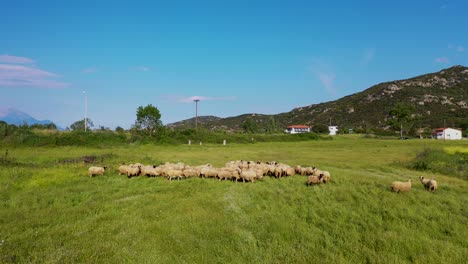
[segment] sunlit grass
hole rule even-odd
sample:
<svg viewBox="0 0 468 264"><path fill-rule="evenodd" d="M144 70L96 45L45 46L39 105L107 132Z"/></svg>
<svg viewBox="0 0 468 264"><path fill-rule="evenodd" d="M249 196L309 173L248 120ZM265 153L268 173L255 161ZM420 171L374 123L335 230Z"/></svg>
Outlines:
<svg viewBox="0 0 468 264"><path fill-rule="evenodd" d="M461 153L468 154L468 147L456 146L452 146L450 147L443 148L445 149L443 150L449 154Z"/></svg>
<svg viewBox="0 0 468 264"><path fill-rule="evenodd" d="M388 140L364 139L354 136L325 141L190 146L133 145L103 148L71 147L49 148L9 148L8 154L9 163L0 164L0 242L0 262L45 263L69 262L102 263L320 263L326 262L357 263L367 262L374 263L463 263L468 255L468 238L467 185L465 180L441 173L413 171L401 165L414 159L418 153L428 148L439 150L468 147L466 141L448 142L429 140ZM253 183L237 183L196 178L170 182L164 179L142 177L130 179L118 175L116 169L121 162L137 162L157 164L167 161L188 163L194 165L208 163L221 167L226 161L238 159L286 162L290 164L313 165L332 173L333 183L307 188L305 177L297 176L279 179L269 178ZM88 165L78 161L82 156L96 156L97 165L109 165L110 169L105 176L90 178L87 174ZM391 181L413 179L413 189L410 193L396 194L389 191ZM428 193L418 181L420 175L437 179L440 188L434 193ZM0 148L0 156L5 152L6 148Z"/></svg>

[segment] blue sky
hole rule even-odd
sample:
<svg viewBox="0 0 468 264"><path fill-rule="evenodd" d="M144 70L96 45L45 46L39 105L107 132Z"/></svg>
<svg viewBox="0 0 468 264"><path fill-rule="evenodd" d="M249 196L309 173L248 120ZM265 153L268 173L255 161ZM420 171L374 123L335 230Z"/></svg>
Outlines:
<svg viewBox="0 0 468 264"><path fill-rule="evenodd" d="M381 82L411 77L456 65L468 66L468 1L458 1L216 1L98 1L15 1L2 1L0 15L0 109L15 108L26 112L39 119L51 119L63 128L84 117L84 90L88 97L88 115L95 124L113 128L120 126L127 128L135 122L137 106L152 104L160 109L165 124L193 117L195 108L189 99L197 95L202 98L199 107L199 115L232 116L247 113L271 114L289 111L293 108L337 99L362 90Z"/></svg>

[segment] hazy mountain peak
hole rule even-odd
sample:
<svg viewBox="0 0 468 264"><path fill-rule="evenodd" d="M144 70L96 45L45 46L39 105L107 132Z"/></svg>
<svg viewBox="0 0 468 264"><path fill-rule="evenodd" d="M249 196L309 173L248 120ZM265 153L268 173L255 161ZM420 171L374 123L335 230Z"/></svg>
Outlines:
<svg viewBox="0 0 468 264"><path fill-rule="evenodd" d="M38 120L33 117L30 115L24 112L14 108L0 108L0 121L3 121L10 124L18 125L22 125L25 123L29 124L27 125L40 124L48 124L53 123L52 121L48 120Z"/></svg>

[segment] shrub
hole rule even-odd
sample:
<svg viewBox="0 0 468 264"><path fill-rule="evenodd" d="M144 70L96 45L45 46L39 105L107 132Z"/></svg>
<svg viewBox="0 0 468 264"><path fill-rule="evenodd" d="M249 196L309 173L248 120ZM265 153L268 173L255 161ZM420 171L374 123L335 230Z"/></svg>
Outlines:
<svg viewBox="0 0 468 264"><path fill-rule="evenodd" d="M417 154L416 158L409 162L407 165L410 169L421 171L426 171L437 172L468 180L468 172L466 166L468 163L468 154L460 152L455 152L451 154L447 153L442 150L424 149L423 151Z"/></svg>

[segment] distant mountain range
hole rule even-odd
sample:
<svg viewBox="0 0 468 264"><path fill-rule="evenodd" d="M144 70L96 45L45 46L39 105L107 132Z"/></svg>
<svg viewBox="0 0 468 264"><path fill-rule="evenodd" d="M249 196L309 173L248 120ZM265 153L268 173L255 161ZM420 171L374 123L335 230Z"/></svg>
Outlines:
<svg viewBox="0 0 468 264"><path fill-rule="evenodd" d="M44 125L48 124L53 123L52 121L48 120L38 120L26 113L16 109L10 108L6 109L0 109L0 121L3 121L9 124L13 124L18 126L23 124L26 123L29 125L39 124Z"/></svg>
<svg viewBox="0 0 468 264"><path fill-rule="evenodd" d="M298 124L312 125L317 124L333 124L341 127L356 128L375 128L388 129L387 120L389 111L398 103L402 103L414 106L414 115L417 119L417 127L422 128L432 128L445 126L454 126L468 120L468 68L463 66L455 66L438 72L423 75L408 79L392 81L378 84L360 92L333 101L296 108L288 112L274 115L246 114L232 117L222 118L212 116L206 117L198 117L199 125L210 130L217 130L236 131L241 130L242 123L248 118L254 119L260 129L265 127L273 119L283 128L289 125ZM166 125L174 129L194 128L196 120L190 119Z"/></svg>

